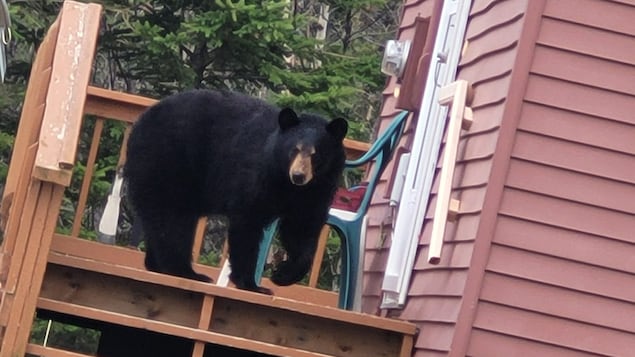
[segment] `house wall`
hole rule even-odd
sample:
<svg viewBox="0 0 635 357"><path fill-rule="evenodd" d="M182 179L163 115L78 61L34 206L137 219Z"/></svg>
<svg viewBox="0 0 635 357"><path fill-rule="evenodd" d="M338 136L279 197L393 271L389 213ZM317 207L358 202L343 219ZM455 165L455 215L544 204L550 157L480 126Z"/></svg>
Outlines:
<svg viewBox="0 0 635 357"><path fill-rule="evenodd" d="M545 2L523 96L506 172L492 173L504 177L504 184L489 247L469 340L467 355L478 356L538 355L561 356L632 355L635 347L635 263L635 115L635 5L634 1L550 0Z"/></svg>
<svg viewBox="0 0 635 357"><path fill-rule="evenodd" d="M528 4L527 0L513 0L501 1L473 0L465 38L467 44L459 65L457 78L467 80L473 87L474 97L471 104L474 120L470 129L462 133L458 153L458 162L453 184L453 197L460 200L460 213L456 221L448 223L440 264L432 265L427 262L428 245L430 240L434 207L437 200L432 196L425 220L407 302L403 311L392 312L401 318L418 321L422 329L417 343L415 356L446 356L453 349L459 320L463 308L468 302L464 298L467 288L475 241L482 223L485 198L491 185L490 178L502 123L507 106L507 98L513 86L513 69L516 64L519 48L519 41L525 28L526 19L525 14ZM433 185L433 195L437 192L439 171Z"/></svg>
<svg viewBox="0 0 635 357"><path fill-rule="evenodd" d="M433 187L433 194L425 221L406 303L403 309L382 312L390 316L415 322L420 326L421 331L415 344L414 356L446 356L451 348L459 314L462 305L474 244L481 219L481 215L507 96L511 85L512 72L518 49L518 41L523 30L527 0L494 1L490 0L474 0L470 12L470 17L465 38L468 44L460 62L458 78L469 80L473 87L475 95L471 105L474 111L474 122L469 131L463 132L459 148L459 159L455 176L453 196L461 200L461 212L457 221L448 225L441 261L438 265L427 264L427 250L430 238L438 176ZM390 212L386 202L376 198L370 212L371 220L375 225L370 228L367 237L363 306L365 312L379 312L381 285L388 250L386 246L378 249L373 246L384 237L390 237ZM407 14L421 11L423 4L414 4L405 8L404 21L415 16ZM390 113L391 99L387 96L383 112ZM393 93L390 83L385 94Z"/></svg>
<svg viewBox="0 0 635 357"><path fill-rule="evenodd" d="M566 356L603 355L625 356L632 354L635 338L635 263L635 139L635 1L627 0L473 0L466 35L466 45L456 78L468 80L474 87L474 124L461 137L453 195L462 201L458 221L448 224L440 265L429 265L426 260L436 191L436 181L420 241L406 306L400 310L380 311L381 284L390 242L392 213L380 185L371 208L364 269L363 312L378 313L415 322L421 327L413 356L492 356L533 355ZM408 29L417 13L431 11L427 1L406 3L399 38L408 38ZM387 86L382 117L385 123L396 112L391 94L396 85L391 78Z"/></svg>

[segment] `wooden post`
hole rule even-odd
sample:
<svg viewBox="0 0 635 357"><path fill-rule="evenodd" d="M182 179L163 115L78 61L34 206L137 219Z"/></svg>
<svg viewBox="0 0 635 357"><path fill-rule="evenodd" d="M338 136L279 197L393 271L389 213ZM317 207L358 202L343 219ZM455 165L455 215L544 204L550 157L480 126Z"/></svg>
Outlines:
<svg viewBox="0 0 635 357"><path fill-rule="evenodd" d="M76 206L76 210L71 231L71 235L75 236L79 236L83 216L90 190L90 186L95 169L95 165L97 157L97 154L104 125L104 119L100 118L97 118L94 126L93 135L86 164L86 167L83 178L78 201Z"/></svg>
<svg viewBox="0 0 635 357"><path fill-rule="evenodd" d="M28 84L18 129L13 148L8 175L3 194L2 204L2 212L9 212L10 199L16 190L23 170L24 160L28 147L37 143L43 116L51 73L51 69L59 28L59 18L51 26L39 48L31 70L29 84ZM4 232L6 228L8 217L4 217L0 227Z"/></svg>
<svg viewBox="0 0 635 357"><path fill-rule="evenodd" d="M44 113L43 124L44 129L40 133L40 145L47 148L38 154L34 174L35 178L68 186L70 182L80 130L89 79L92 68L92 60L94 56L101 15L101 6L96 4L84 4L72 1L65 1L60 16L60 31L58 36L47 97L47 106Z"/></svg>
<svg viewBox="0 0 635 357"><path fill-rule="evenodd" d="M314 257L311 269L308 286L314 288L317 286L320 270L323 260L324 252L325 252L329 234L330 232L330 227L326 224L322 229L319 237L318 244Z"/></svg>
<svg viewBox="0 0 635 357"><path fill-rule="evenodd" d="M460 133L463 128L469 128L472 120L472 112L470 108L466 107L469 87L468 82L464 80L458 80L440 90L439 101L442 105L451 105L451 109L449 121L447 129L447 139L445 144L439 184L434 215L432 233L429 247L428 260L429 264L439 264L442 246L445 233L445 229L448 219L457 216L461 202L455 201L451 201L451 193L457 156Z"/></svg>
<svg viewBox="0 0 635 357"><path fill-rule="evenodd" d="M9 190L15 197L14 206L9 211L9 223L3 249L11 258L5 283L2 287L3 297L0 307L0 322L4 328L0 350L0 357L19 356L24 355L47 262L47 258L56 224L65 187L69 184L83 112L83 107L98 33L101 6L70 1L66 1L57 20L48 33L36 58L14 149L13 158L26 155L12 162ZM12 166L22 160L23 165Z"/></svg>

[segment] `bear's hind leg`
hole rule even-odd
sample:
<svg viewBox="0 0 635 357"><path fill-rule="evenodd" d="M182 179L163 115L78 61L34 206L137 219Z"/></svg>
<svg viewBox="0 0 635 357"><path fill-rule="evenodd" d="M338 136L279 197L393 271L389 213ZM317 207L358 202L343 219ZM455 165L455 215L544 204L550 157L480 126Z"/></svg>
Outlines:
<svg viewBox="0 0 635 357"><path fill-rule="evenodd" d="M146 244L146 252L145 265L148 270L206 282L213 281L208 276L197 273L192 269L192 252L196 225L198 217L194 215L174 212L156 212L150 221L147 217L141 220Z"/></svg>

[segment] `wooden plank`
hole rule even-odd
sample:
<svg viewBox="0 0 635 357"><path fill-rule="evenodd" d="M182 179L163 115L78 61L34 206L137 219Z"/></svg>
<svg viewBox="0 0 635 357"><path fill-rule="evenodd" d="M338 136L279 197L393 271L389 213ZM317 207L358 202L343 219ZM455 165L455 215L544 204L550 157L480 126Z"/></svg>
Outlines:
<svg viewBox="0 0 635 357"><path fill-rule="evenodd" d="M498 274L487 273L483 282L481 294L481 300L521 309L564 318L574 321L629 332L635 334L635 308L635 304L611 299L600 296L567 289Z"/></svg>
<svg viewBox="0 0 635 357"><path fill-rule="evenodd" d="M15 239L16 243L12 253L12 258L8 273L8 276L4 286L4 290L11 294L15 293L16 288L18 284L23 262L25 258L31 226L37 205L37 201L41 183L34 180L30 180L27 193L25 200L24 207L20 219L20 223L16 229Z"/></svg>
<svg viewBox="0 0 635 357"><path fill-rule="evenodd" d="M209 330L214 306L214 297L209 295L205 295L203 300L198 328L204 330ZM191 357L202 357L205 350L205 343L202 341L196 341L194 345L194 349Z"/></svg>
<svg viewBox="0 0 635 357"><path fill-rule="evenodd" d="M192 353L192 357L204 357L205 345L205 343L200 341L196 341L194 344L193 352Z"/></svg>
<svg viewBox="0 0 635 357"><path fill-rule="evenodd" d="M441 252L447 224L452 187L458 152L458 146L460 138L460 133L464 126L464 118L468 118L471 125L471 111L466 107L468 94L469 85L467 81L459 80L441 89L439 93L439 102L443 105L451 105L449 121L448 122L446 143L444 147L442 166L439 181L440 182L437 197L434 213L434 218L428 254L428 262L431 264L438 264L441 259Z"/></svg>
<svg viewBox="0 0 635 357"><path fill-rule="evenodd" d="M88 240L55 233L53 239L51 250L52 253L56 253L62 255L66 255L84 258L88 258L110 264L127 266L133 269L137 269L144 270L144 253L135 249L130 249L118 246L108 245Z"/></svg>
<svg viewBox="0 0 635 357"><path fill-rule="evenodd" d="M220 287L211 284L140 270L133 269L123 266L116 266L74 257L52 254L48 260L53 263L113 275L124 277L138 281L142 281L184 289L194 292L197 292L264 305L331 319L366 326L371 326L402 333L414 334L416 329L414 325L403 321L388 319L383 319L373 315L367 315L339 309L276 296L270 296L237 289Z"/></svg>
<svg viewBox="0 0 635 357"><path fill-rule="evenodd" d="M211 331L238 337L245 337L250 339L302 350L318 352L324 354L344 357L353 356L375 357L382 356L399 356L402 345L402 334L385 331L376 327L354 325L325 318L305 314L301 311L291 311L229 299L217 299L211 325Z"/></svg>
<svg viewBox="0 0 635 357"><path fill-rule="evenodd" d="M632 353L634 334L576 322L551 316L484 302L480 302L474 323L475 327L482 329L549 344L601 355L614 356L627 356Z"/></svg>
<svg viewBox="0 0 635 357"><path fill-rule="evenodd" d="M292 311L301 312L307 315L316 316L364 326L370 326L406 334L415 334L416 326L407 322L390 319L385 319L372 315L363 314L321 305L312 304L299 300L294 300L277 296L272 296L231 288L220 287L215 285L142 270L135 269L125 266L107 264L89 259L55 254L51 254L48 261L55 264L75 267L85 270L93 271L140 281L169 286L194 292L199 292L216 296L248 302Z"/></svg>
<svg viewBox="0 0 635 357"><path fill-rule="evenodd" d="M46 97L51 74L51 69L59 28L59 18L57 18L48 31L37 51L33 65L30 73L29 80L23 104L19 125L14 144L7 179L3 193L3 198L9 194L15 192L19 180L19 176L23 169L20 164L24 158L27 148L37 143L46 102Z"/></svg>
<svg viewBox="0 0 635 357"><path fill-rule="evenodd" d="M344 146L347 158L350 160L355 159L361 157L364 153L368 151L371 145L370 143L362 142L346 138L343 141Z"/></svg>
<svg viewBox="0 0 635 357"><path fill-rule="evenodd" d="M110 271L112 265L126 267L133 272L145 271L144 260L144 253L140 251L122 247L107 245L74 237L55 234L51 250L54 256L50 259L60 259L60 257L75 257L89 262L90 269ZM287 287L279 287L275 285L268 279L263 279L262 284L267 287L272 289L277 296L325 306L337 307L338 296L336 292L311 288L297 284ZM218 277L219 268L196 264L195 269L213 278ZM76 264L74 260L70 264Z"/></svg>
<svg viewBox="0 0 635 357"><path fill-rule="evenodd" d="M21 297L23 306L22 315L18 324L19 328L15 343L13 346L13 351L24 351L28 342L32 322L34 318L36 301L39 294L46 265L46 259L49 249L52 236L56 226L62 199L64 191L64 187L47 183L43 183L38 201L38 208L33 220L33 227L27 248L29 252L24 261L20 285L26 288L26 294L22 298L16 291L16 300Z"/></svg>
<svg viewBox="0 0 635 357"><path fill-rule="evenodd" d="M192 261L197 262L200 256L200 253L203 242L207 227L207 221L208 221L207 217L200 217L197 222L197 223L194 235L194 241L192 253Z"/></svg>
<svg viewBox="0 0 635 357"><path fill-rule="evenodd" d="M16 315L23 309L19 306L22 302L15 297L18 287L20 274L27 244L28 233L31 227L25 223L24 225L16 224L15 226L10 225L9 229L15 227L15 231L10 233L12 234L6 238L14 241L13 248L11 252L11 260L8 269L6 279L2 287L3 296L1 304L2 310L0 314L0 325L4 327L2 343L0 347L0 357L3 350L11 349L15 340L17 332L16 320L19 318ZM28 189L26 196L23 211L15 218L20 221L26 217L25 222L31 222L34 214L38 192L40 186L39 182L29 181ZM12 325L9 324L13 321Z"/></svg>
<svg viewBox="0 0 635 357"><path fill-rule="evenodd" d="M127 149L128 139L132 129L132 125L128 124L127 123L122 140L122 143L120 149L118 161L117 166L118 169L122 168L124 164L126 159Z"/></svg>
<svg viewBox="0 0 635 357"><path fill-rule="evenodd" d="M190 292L185 290L141 282L137 282L115 276L71 268L53 264L49 264L39 297L115 312L122 314L190 327L197 327L199 323L199 316L203 302L203 294ZM123 324L120 320L114 323Z"/></svg>
<svg viewBox="0 0 635 357"><path fill-rule="evenodd" d="M17 352L17 355L23 355L25 346L20 346L21 329L25 328L22 322L26 311L28 311L27 301L37 256L37 245L44 229L44 219L51 193L51 187L44 186L38 182L34 182L29 193L29 197L33 208L26 217L30 222L22 224L17 238L24 243L17 246L19 255L13 257L9 275L11 284L7 288L7 294L13 299L13 303L7 306L10 310L0 353L0 357L10 356L8 351ZM25 327L30 330L31 321ZM35 251L31 250L35 243Z"/></svg>
<svg viewBox="0 0 635 357"><path fill-rule="evenodd" d="M211 321L214 305L214 297L206 294L203 300L203 305L201 309L200 320L197 328L204 329L209 329Z"/></svg>
<svg viewBox="0 0 635 357"><path fill-rule="evenodd" d="M40 298L38 301L38 307L44 309L101 321L114 323L119 322L129 327L143 329L180 337L189 339L193 339L257 352L269 354L276 356L299 357L329 357L328 355L298 350L273 344L265 343L248 339L224 335L208 331L174 325L163 322L150 320L138 317L128 316L106 311L48 299Z"/></svg>
<svg viewBox="0 0 635 357"><path fill-rule="evenodd" d="M78 200L76 204L76 210L71 231L71 235L75 236L79 236L82 220L88 197L92 180L94 174L97 154L104 125L104 119L100 118L97 118L94 126L92 140L91 140L89 152L85 166L86 167L82 181L82 183Z"/></svg>
<svg viewBox="0 0 635 357"><path fill-rule="evenodd" d="M140 115L149 107L157 103L158 100L131 94L95 87L89 85L87 89L87 96L85 106L85 113L94 115L110 119L115 119L126 122L131 123L137 120Z"/></svg>
<svg viewBox="0 0 635 357"><path fill-rule="evenodd" d="M308 286L313 288L317 287L317 284L322 263L330 231L330 227L326 224L322 229L319 238L310 273L309 279Z"/></svg>
<svg viewBox="0 0 635 357"><path fill-rule="evenodd" d="M413 352L414 342L414 336L408 335L403 337L402 344L399 355L399 357L411 357Z"/></svg>
<svg viewBox="0 0 635 357"><path fill-rule="evenodd" d="M40 151L36 160L36 165L34 175L41 180L55 182L65 186L69 186L77 147L82 119L87 86L91 72L100 22L101 6L96 4L83 4L72 1L65 1L62 8L60 18L60 30L53 60L52 75L47 96L47 103L42 124L45 129L40 132Z"/></svg>
<svg viewBox="0 0 635 357"><path fill-rule="evenodd" d="M62 350L55 348L42 346L34 344L28 344L26 350L27 354L36 355L42 357L92 357L92 356L79 353Z"/></svg>
<svg viewBox="0 0 635 357"><path fill-rule="evenodd" d="M13 257L20 257L22 253L20 249L16 250L16 245L21 246L25 243L18 240L17 237L21 224L23 214L25 214L24 208L27 201L28 194L31 183L30 177L37 150L37 143L35 143L27 148L25 154L22 159L22 165L16 165L22 170L18 174L21 179L16 182L15 192L13 192L9 218L4 233L4 240L1 247L3 255L2 268L0 279L5 289L10 289L10 287L16 281L9 282L8 278L11 264Z"/></svg>

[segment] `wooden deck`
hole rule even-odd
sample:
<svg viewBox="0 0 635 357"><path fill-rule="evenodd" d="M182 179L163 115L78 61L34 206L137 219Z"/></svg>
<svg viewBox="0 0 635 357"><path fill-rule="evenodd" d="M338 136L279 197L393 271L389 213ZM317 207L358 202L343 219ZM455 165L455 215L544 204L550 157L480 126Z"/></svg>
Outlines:
<svg viewBox="0 0 635 357"><path fill-rule="evenodd" d="M123 248L57 235L54 237L40 294L37 300L38 309L95 321L131 327L179 337L190 340L194 347L194 356L202 356L205 344L223 345L278 356L409 356L414 332L413 324L351 312L310 302L323 299L315 289L295 287L304 291L305 302L275 295L269 296L150 272L141 268L142 253ZM29 345L26 351L43 351L42 346ZM210 275L218 272L208 268Z"/></svg>
<svg viewBox="0 0 635 357"><path fill-rule="evenodd" d="M122 121L127 128L121 143L119 165L125 160L125 144L131 123L156 100L87 86L98 33L99 5L66 1L58 19L52 26L38 51L32 71L0 209L4 238L0 251L0 357L30 355L49 356L84 356L77 353L28 343L34 314L101 330L98 355L119 357L147 355L202 356L244 356L246 351L275 356L410 356L416 328L410 323L337 309L336 293L314 289L318 274L312 274L308 286L276 287L266 280L262 284L273 288L275 295L270 296L149 272L143 266L143 253L132 249L102 244L78 238L91 184L101 135L107 121ZM82 124L89 115L94 121L92 139L88 152L73 224L68 235L57 234L58 218L64 194L71 181ZM368 147L364 143L346 141L348 157L358 156ZM219 273L217 268L198 265L194 268L215 278ZM195 245L200 248L204 229L199 229ZM316 257L314 266L321 264L321 257Z"/></svg>

